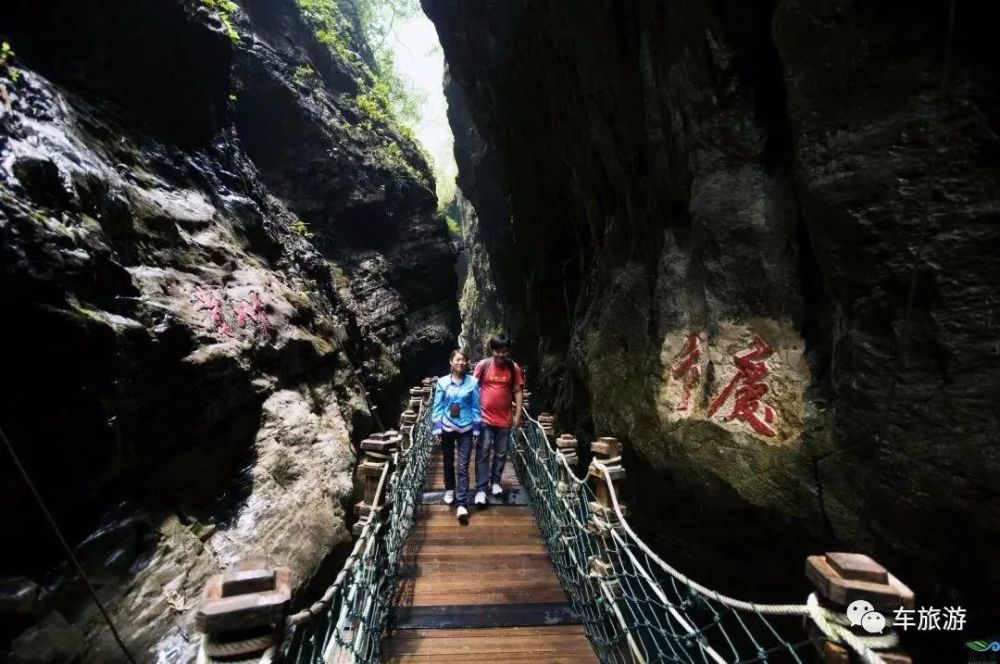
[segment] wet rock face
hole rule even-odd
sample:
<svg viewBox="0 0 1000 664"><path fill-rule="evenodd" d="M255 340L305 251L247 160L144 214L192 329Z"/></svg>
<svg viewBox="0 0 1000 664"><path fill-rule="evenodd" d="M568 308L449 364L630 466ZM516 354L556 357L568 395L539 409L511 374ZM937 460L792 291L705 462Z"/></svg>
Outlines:
<svg viewBox="0 0 1000 664"><path fill-rule="evenodd" d="M540 368L534 386L570 427L624 438L637 524L663 554L734 591L784 596L799 582L802 557L819 548L860 549L875 555L931 604L961 601L988 617L987 597L1000 587L985 538L1000 532L996 512L984 507L997 501L996 412L983 406L997 390L996 325L989 313L998 280L996 214L996 63L983 28L997 11L985 2L960 8L949 92L940 94L947 3L734 2L630 3L496 3L486 12L455 1L423 0L484 149L456 141L463 178L472 178L485 151L500 161L489 186L509 196L511 221L471 195L483 228L492 261L519 271L523 304L511 301L539 341L529 360ZM916 259L916 290L907 306Z"/></svg>
<svg viewBox="0 0 1000 664"><path fill-rule="evenodd" d="M33 2L29 0L13 0L3 8L5 35L16 40L18 55L62 84L89 92L129 110L132 120L171 142L200 147L208 146L216 132L224 126L232 49L226 35L208 30L196 19L199 2L164 2L160 0L101 0Z"/></svg>
<svg viewBox="0 0 1000 664"><path fill-rule="evenodd" d="M395 420L403 386L437 367L457 335L452 257L425 166L413 147L385 125L362 125L350 87L359 62L344 63L313 39L294 2L250 3L233 17L243 38L234 44L200 3L151 1L136 3L5 3L0 21L18 56L0 75L11 104L0 107L0 344L11 351L0 393L0 422L139 661L189 661L197 644L191 619L205 578L242 557L270 558L293 569L298 589L318 584L349 539L345 507L351 500L354 439ZM0 537L21 543L0 553L0 652L14 661L117 661L116 647L10 463L0 466ZM293 72L308 65L314 73L307 87L298 85ZM395 144L402 157L390 163L379 157ZM262 122L251 106L272 99ZM104 25L115 32L88 37L87 29ZM372 223L379 232L351 234L362 223Z"/></svg>

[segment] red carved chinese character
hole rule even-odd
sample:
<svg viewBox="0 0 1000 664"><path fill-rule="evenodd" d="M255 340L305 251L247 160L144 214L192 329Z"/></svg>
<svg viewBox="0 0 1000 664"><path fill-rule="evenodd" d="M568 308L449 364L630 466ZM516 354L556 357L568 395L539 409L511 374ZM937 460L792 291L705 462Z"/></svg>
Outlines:
<svg viewBox="0 0 1000 664"><path fill-rule="evenodd" d="M265 309L260 299L259 294L255 291L251 291L250 296L251 300L248 302L244 300L236 301L233 306L233 311L236 316L238 326L242 329L246 327L247 320L251 320L257 323L261 328L265 336L270 340L271 330Z"/></svg>
<svg viewBox="0 0 1000 664"><path fill-rule="evenodd" d="M247 319L256 321L257 319L256 315L250 304L244 301L236 301L233 306L233 311L236 316L237 325L242 329L246 326Z"/></svg>
<svg viewBox="0 0 1000 664"><path fill-rule="evenodd" d="M255 319L262 327L265 337L269 339L271 338L271 331L269 321L264 306L261 301L259 295L256 291L252 291L250 295L256 317Z"/></svg>
<svg viewBox="0 0 1000 664"><path fill-rule="evenodd" d="M722 419L728 421L737 420L746 422L759 434L770 437L775 435L775 430L769 425L774 421L775 411L768 404L763 404L763 421L757 413L762 408L761 399L768 390L768 386L762 380L770 373L765 361L773 352L773 348L755 334L750 348L734 355L734 362L738 369L727 385L711 403L708 413L709 418L726 402L735 389L735 401L731 412Z"/></svg>
<svg viewBox="0 0 1000 664"><path fill-rule="evenodd" d="M195 308L196 311L205 310L210 310L213 324L216 330L229 337L235 337L235 333L225 318L222 307L222 301L215 297L210 290L208 290L201 286L198 286L192 296L199 302Z"/></svg>
<svg viewBox="0 0 1000 664"><path fill-rule="evenodd" d="M676 380L684 378L682 402L675 410L688 410L691 391L701 376L701 371L697 363L701 355L700 342L697 335L689 335L681 352L682 356L671 369L672 375Z"/></svg>

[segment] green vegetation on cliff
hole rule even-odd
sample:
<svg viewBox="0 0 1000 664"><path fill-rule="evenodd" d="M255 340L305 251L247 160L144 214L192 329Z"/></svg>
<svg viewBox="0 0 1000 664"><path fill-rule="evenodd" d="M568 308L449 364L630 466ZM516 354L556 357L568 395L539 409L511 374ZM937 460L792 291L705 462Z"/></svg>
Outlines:
<svg viewBox="0 0 1000 664"><path fill-rule="evenodd" d="M232 20L232 14L236 11L237 7L236 3L231 0L201 0L203 5L214 11L217 15L225 29L228 36L235 44L241 40Z"/></svg>

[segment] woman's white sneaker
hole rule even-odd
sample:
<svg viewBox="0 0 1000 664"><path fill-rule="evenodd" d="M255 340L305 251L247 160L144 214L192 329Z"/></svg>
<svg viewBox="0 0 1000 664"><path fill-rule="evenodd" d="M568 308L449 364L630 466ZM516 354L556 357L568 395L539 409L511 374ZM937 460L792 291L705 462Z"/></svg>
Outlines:
<svg viewBox="0 0 1000 664"><path fill-rule="evenodd" d="M487 502L487 498L485 492L479 490L474 497L474 504L479 505L485 505Z"/></svg>
<svg viewBox="0 0 1000 664"><path fill-rule="evenodd" d="M503 492L503 490L499 483L493 483L491 489L492 495L495 496L501 495Z"/></svg>
<svg viewBox="0 0 1000 664"><path fill-rule="evenodd" d="M449 505L454 502L454 490L446 490L443 499L444 503Z"/></svg>
<svg viewBox="0 0 1000 664"><path fill-rule="evenodd" d="M464 506L459 506L456 511L456 517L461 521L465 521L468 517L468 509Z"/></svg>

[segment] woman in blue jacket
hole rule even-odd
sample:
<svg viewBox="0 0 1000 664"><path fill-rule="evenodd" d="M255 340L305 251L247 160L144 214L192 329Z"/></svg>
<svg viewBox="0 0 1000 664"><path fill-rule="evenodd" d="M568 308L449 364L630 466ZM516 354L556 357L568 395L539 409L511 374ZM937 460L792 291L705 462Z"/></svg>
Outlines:
<svg viewBox="0 0 1000 664"><path fill-rule="evenodd" d="M480 398L478 381L468 374L468 357L463 350L453 350L449 359L451 372L436 382L432 418L432 435L442 448L446 489L444 502L450 504L457 502L456 516L462 521L468 517L467 502L469 476L468 467L473 445L478 442L481 424ZM456 486L455 467L455 447L458 451L458 481Z"/></svg>

